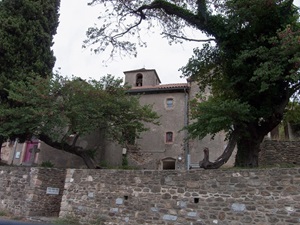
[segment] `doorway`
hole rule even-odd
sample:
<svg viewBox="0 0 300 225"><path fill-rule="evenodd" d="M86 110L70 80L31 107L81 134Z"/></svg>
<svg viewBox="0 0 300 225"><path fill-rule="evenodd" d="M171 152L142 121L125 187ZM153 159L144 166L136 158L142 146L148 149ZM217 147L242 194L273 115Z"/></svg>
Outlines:
<svg viewBox="0 0 300 225"><path fill-rule="evenodd" d="M24 153L23 162L26 163L32 163L34 162L30 162L31 156L31 155L36 153L32 152L32 151L34 148L34 146L38 146L38 142L27 141L26 144L25 155Z"/></svg>
<svg viewBox="0 0 300 225"><path fill-rule="evenodd" d="M170 158L166 158L162 160L163 170L175 170L176 166L176 159L172 158L168 157Z"/></svg>

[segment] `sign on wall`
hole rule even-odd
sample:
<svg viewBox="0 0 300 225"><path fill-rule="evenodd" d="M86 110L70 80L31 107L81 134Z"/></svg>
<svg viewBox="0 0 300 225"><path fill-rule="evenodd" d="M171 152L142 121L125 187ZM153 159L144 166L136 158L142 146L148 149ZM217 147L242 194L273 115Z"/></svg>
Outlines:
<svg viewBox="0 0 300 225"><path fill-rule="evenodd" d="M59 195L59 188L47 187L46 194L53 195Z"/></svg>

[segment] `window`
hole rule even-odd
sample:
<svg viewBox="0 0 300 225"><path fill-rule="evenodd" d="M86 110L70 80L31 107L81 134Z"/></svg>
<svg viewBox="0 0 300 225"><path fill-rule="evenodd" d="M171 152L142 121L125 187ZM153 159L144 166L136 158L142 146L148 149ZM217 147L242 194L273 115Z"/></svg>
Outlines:
<svg viewBox="0 0 300 225"><path fill-rule="evenodd" d="M141 74L137 74L136 79L136 86L143 86L143 75Z"/></svg>
<svg viewBox="0 0 300 225"><path fill-rule="evenodd" d="M166 103L167 108L173 108L173 104L174 102L173 98L167 98Z"/></svg>
<svg viewBox="0 0 300 225"><path fill-rule="evenodd" d="M172 143L173 141L173 132L166 132L166 143Z"/></svg>

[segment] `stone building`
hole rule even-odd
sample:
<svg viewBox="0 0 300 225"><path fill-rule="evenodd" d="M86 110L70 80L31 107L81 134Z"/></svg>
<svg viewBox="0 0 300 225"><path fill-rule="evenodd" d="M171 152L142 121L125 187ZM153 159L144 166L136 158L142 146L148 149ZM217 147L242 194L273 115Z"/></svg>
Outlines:
<svg viewBox="0 0 300 225"><path fill-rule="evenodd" d="M153 110L157 112L160 117L160 125L147 124L149 130L143 133L141 137L129 145L127 152L130 163L144 169L156 169L160 170L167 169L188 169L192 165L198 164L203 158L203 151L204 147L209 147L211 160L216 159L223 151L226 146L225 137L223 133L217 134L213 140L208 136L201 140L192 140L186 141L187 131L182 129L189 123L189 101L193 98L199 90L197 84L192 82L169 84L162 84L156 70L152 69L140 69L125 72L125 82L131 86L129 93L133 95L139 95L141 104L148 104L153 105ZM227 164L232 165L232 161Z"/></svg>
<svg viewBox="0 0 300 225"><path fill-rule="evenodd" d="M203 158L203 148L207 146L210 150L210 160L212 161L218 157L223 151L226 145L224 133L215 134L214 141L208 136L201 140L192 140L186 141L187 133L183 128L189 123L189 102L199 91L197 84L192 82L169 84L162 84L156 70L152 69L140 69L125 72L125 82L132 87L128 93L132 95L139 95L141 104L151 104L160 117L160 125L146 124L149 130L142 133L139 139L129 141L126 147L104 140L102 135L97 132L78 140L79 145L87 149L96 149L98 154L98 163L104 161L111 166L118 166L122 164L122 158L127 157L130 165L142 169L153 169L157 170L174 169L189 169L191 165L197 166ZM1 155L3 160L9 164L20 165L30 165L34 164L39 165L44 162L50 161L57 167L80 168L85 167L81 158L77 156L55 149L38 140L34 140L21 144L10 142L5 143L2 148ZM233 164L234 157L230 157L233 158L225 165L229 166Z"/></svg>
<svg viewBox="0 0 300 225"><path fill-rule="evenodd" d="M18 139L13 141L9 140L2 144L1 155L1 161L9 165L33 166L40 165L44 163L48 163L48 167L51 164L56 167L65 168L86 168L85 164L81 158L75 155L54 148L37 139L33 139L22 143L18 143Z"/></svg>

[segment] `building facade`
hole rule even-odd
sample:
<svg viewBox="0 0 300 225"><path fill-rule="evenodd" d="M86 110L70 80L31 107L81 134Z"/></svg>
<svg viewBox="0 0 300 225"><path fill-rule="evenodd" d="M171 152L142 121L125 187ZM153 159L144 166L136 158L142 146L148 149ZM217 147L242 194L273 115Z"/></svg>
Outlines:
<svg viewBox="0 0 300 225"><path fill-rule="evenodd" d="M129 141L125 149L124 147L105 139L101 132L93 132L91 135L78 139L78 144L85 149L93 149L97 150L96 160L99 165L103 162L111 167L119 167L122 163L122 159L127 158L130 166L142 169L167 170L183 170L198 166L203 157L203 149L207 146L210 150L210 161L213 161L221 155L226 146L225 137L222 132L215 135L213 141L210 136L201 139L187 140L188 133L183 128L191 122L189 116L189 101L194 98L199 91L198 85L193 82L170 84L162 84L156 70L152 69L140 69L125 72L125 83L131 86L129 94L139 96L140 103L143 105L147 104L153 106L153 110L161 117L159 119L160 125L150 124L144 124L150 130L141 133L140 138ZM3 144L1 154L2 160L12 165L40 165L45 162L51 162L56 167L79 168L85 168L84 163L80 157L53 148L38 140L32 140L25 143L9 142ZM234 157L233 155L230 160L225 166L229 166L233 165ZM209 95L209 91L205 94Z"/></svg>
<svg viewBox="0 0 300 225"><path fill-rule="evenodd" d="M157 112L160 117L160 125L147 124L149 130L142 133L141 137L135 141L134 145L129 146L127 150L127 154L131 164L143 169L155 169L159 170L170 169L188 169L193 165L198 164L203 158L203 149L207 146L210 150L210 157L212 161L221 155L226 146L225 137L223 133L217 134L213 140L208 136L201 140L187 140L187 131L182 129L191 122L189 116L189 101L195 97L199 90L198 85L192 82L171 84L161 84L160 78L154 69L140 69L125 72L125 82L132 87L128 92L132 95L139 95L141 104L148 104L153 105L153 110ZM233 159L227 163L227 167L233 164Z"/></svg>

